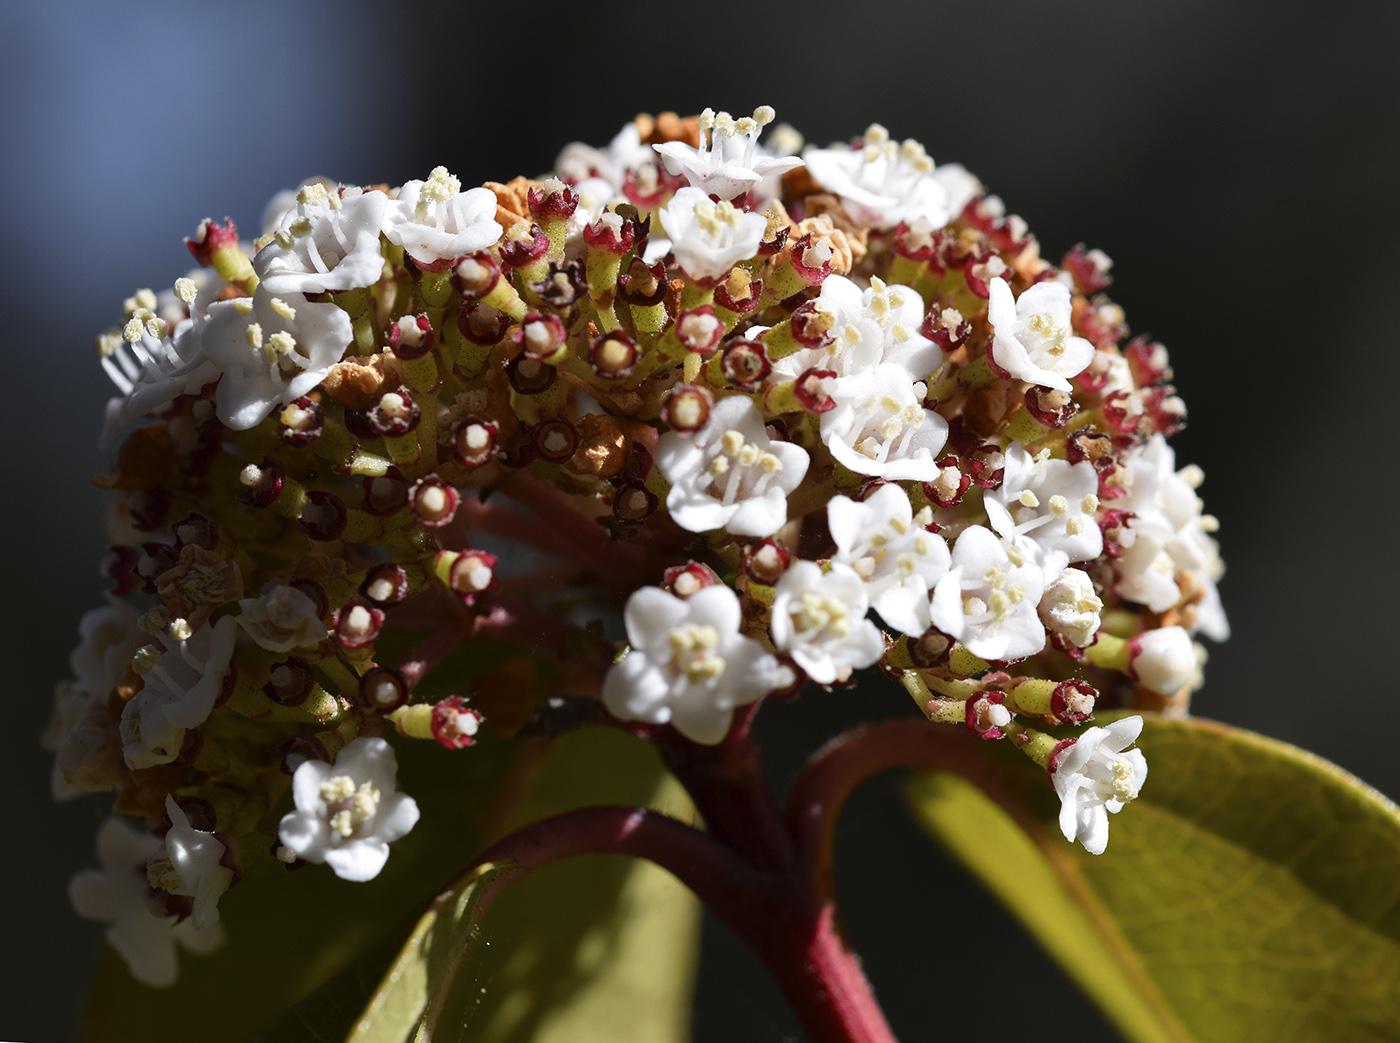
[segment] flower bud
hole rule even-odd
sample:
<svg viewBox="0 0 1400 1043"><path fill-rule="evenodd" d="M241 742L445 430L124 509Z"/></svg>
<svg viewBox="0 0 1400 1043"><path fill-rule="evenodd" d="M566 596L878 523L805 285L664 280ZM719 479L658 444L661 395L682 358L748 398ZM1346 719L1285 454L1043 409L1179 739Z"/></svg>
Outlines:
<svg viewBox="0 0 1400 1043"><path fill-rule="evenodd" d="M666 569L663 574L663 589L667 589L677 597L688 598L701 590L719 583L719 578L709 566L699 562L692 561L683 566L676 566Z"/></svg>
<svg viewBox="0 0 1400 1043"><path fill-rule="evenodd" d="M591 343L589 351L589 362L595 374L606 381L625 378L632 373L640 356L636 343L622 331L614 331L597 338Z"/></svg>
<svg viewBox="0 0 1400 1043"><path fill-rule="evenodd" d="M358 695L364 706L386 716L406 703L410 694L410 686L400 671L390 667L376 666L368 671L360 678Z"/></svg>
<svg viewBox="0 0 1400 1043"><path fill-rule="evenodd" d="M492 591L499 585L495 572L497 561L495 556L484 551L468 550L464 552L441 551L437 554L434 564L434 573L469 605L476 595Z"/></svg>
<svg viewBox="0 0 1400 1043"><path fill-rule="evenodd" d="M744 571L752 582L767 586L775 586L788 567L791 559L790 551L770 539L765 540L746 549L743 560Z"/></svg>
<svg viewBox="0 0 1400 1043"><path fill-rule="evenodd" d="M431 323L426 315L405 315L390 325L389 336L389 349L401 360L410 361L425 357L432 351L435 343L435 334Z"/></svg>
<svg viewBox="0 0 1400 1043"><path fill-rule="evenodd" d="M620 276L618 280L618 297L626 303L635 307L650 307L661 303L669 287L666 280L664 263L660 260L649 266L638 256L634 256L627 273Z"/></svg>
<svg viewBox="0 0 1400 1043"><path fill-rule="evenodd" d="M674 430L684 433L692 433L703 427L708 421L714 402L713 394L704 387L681 384L674 387L661 408L661 419Z"/></svg>
<svg viewBox="0 0 1400 1043"><path fill-rule="evenodd" d="M790 330L794 339L804 348L815 349L823 349L828 347L835 341L831 331L835 323L835 315L817 298L802 303L793 313L789 321Z"/></svg>
<svg viewBox="0 0 1400 1043"><path fill-rule="evenodd" d="M937 462L938 474L932 481L922 483L923 492L928 499L939 507L955 507L960 503L972 482L971 476L961 470L957 457L949 456Z"/></svg>
<svg viewBox="0 0 1400 1043"><path fill-rule="evenodd" d="M466 417L452 434L452 453L465 467L479 467L494 460L500 453L499 428L494 420L488 420L482 417Z"/></svg>
<svg viewBox="0 0 1400 1043"><path fill-rule="evenodd" d="M688 351L703 355L709 355L718 347L725 333L725 324L715 317L713 306L707 304L679 312L674 329L682 347Z"/></svg>
<svg viewBox="0 0 1400 1043"><path fill-rule="evenodd" d="M547 254L550 246L550 240L538 225L520 220L507 231L500 244L500 254L503 261L514 269L524 269L543 261Z"/></svg>
<svg viewBox="0 0 1400 1043"><path fill-rule="evenodd" d="M560 360L567 351L567 334L559 318L551 314L532 313L526 315L519 329L512 336L512 340L519 347L523 357L553 364Z"/></svg>
<svg viewBox="0 0 1400 1043"><path fill-rule="evenodd" d="M540 188L530 188L527 192L527 203L531 216L542 225L548 221L566 220L574 214L579 203L579 195L573 188L556 179L552 178L545 181Z"/></svg>
<svg viewBox="0 0 1400 1043"><path fill-rule="evenodd" d="M1005 707L1006 693L995 690L982 692L966 701L965 712L965 723L967 728L982 739L989 740L1003 738L1005 727L1011 723L1013 714Z"/></svg>
<svg viewBox="0 0 1400 1043"><path fill-rule="evenodd" d="M278 414L277 436L283 443L294 448L305 448L321 436L324 430L324 410L320 403L303 395L292 403L284 407Z"/></svg>
<svg viewBox="0 0 1400 1043"><path fill-rule="evenodd" d="M448 524L453 519L460 501L460 496L457 490L434 474L429 474L415 484L409 494L409 504L419 524L427 528L439 528Z"/></svg>
<svg viewBox="0 0 1400 1043"><path fill-rule="evenodd" d="M1036 421L1048 428L1059 429L1075 416L1079 407L1070 394L1066 392L1041 386L1031 386L1025 393L1024 399L1027 410Z"/></svg>
<svg viewBox="0 0 1400 1043"><path fill-rule="evenodd" d="M760 342L743 339L733 339L726 346L721 357L721 371L726 381L741 391L752 391L758 388L771 371L771 364L768 359L764 345Z"/></svg>
<svg viewBox="0 0 1400 1043"><path fill-rule="evenodd" d="M377 436L387 438L401 438L416 429L421 420L421 409L405 386L380 396L365 414L367 421Z"/></svg>
<svg viewBox="0 0 1400 1043"><path fill-rule="evenodd" d="M382 627L384 619L384 610L358 598L349 602L334 613L331 623L332 636L342 648L354 650L368 646L376 640Z"/></svg>
<svg viewBox="0 0 1400 1043"><path fill-rule="evenodd" d="M495 257L489 252L482 252L464 257L456 265L450 280L453 287L465 302L473 303L481 300L491 294L496 288L502 277L500 266ZM459 315L459 327L462 320Z"/></svg>
<svg viewBox="0 0 1400 1043"><path fill-rule="evenodd" d="M578 448L579 439L577 430L571 422L565 419L559 418L545 421L536 426L532 435L532 442L535 453L539 458L555 463L563 463L571 460Z"/></svg>
<svg viewBox="0 0 1400 1043"><path fill-rule="evenodd" d="M558 378L558 370L556 366L522 353L509 361L505 367L506 375L513 389L518 393L524 395L536 395L547 391Z"/></svg>
<svg viewBox="0 0 1400 1043"><path fill-rule="evenodd" d="M265 456L260 464L249 464L240 471L239 480L244 489L238 495L239 502L255 509L261 509L270 506L280 495L284 480L284 474L281 464L272 458Z"/></svg>
<svg viewBox="0 0 1400 1043"><path fill-rule="evenodd" d="M930 305L928 312L921 326L921 334L938 345L946 355L964 344L970 336L972 331L971 323L955 308L948 306L941 306L935 303Z"/></svg>
<svg viewBox="0 0 1400 1043"><path fill-rule="evenodd" d="M636 226L634 221L612 212L605 212L592 224L584 227L583 238L589 249L606 253L621 257L633 248L636 235Z"/></svg>
<svg viewBox="0 0 1400 1043"><path fill-rule="evenodd" d="M410 574L400 565L393 562L383 562L370 568L359 588L359 593L367 601L378 608L386 608L399 603L408 597L411 591Z"/></svg>
<svg viewBox="0 0 1400 1043"><path fill-rule="evenodd" d="M270 675L270 680L262 689L263 693L273 702L283 706L297 706L304 702L315 684L314 675L305 660L296 656L291 656L286 660L273 666Z"/></svg>
<svg viewBox="0 0 1400 1043"><path fill-rule="evenodd" d="M480 725L484 718L480 712L466 706L466 700L458 696L452 696L437 703L433 708L431 718L431 728L434 738L443 746L450 749L462 749L473 745Z"/></svg>
<svg viewBox="0 0 1400 1043"><path fill-rule="evenodd" d="M1179 625L1147 631L1129 641L1129 669L1132 676L1153 692L1165 696L1174 695L1193 680L1198 666L1195 650L1189 634Z"/></svg>
<svg viewBox="0 0 1400 1043"><path fill-rule="evenodd" d="M1112 277L1108 273L1112 265L1111 259L1100 250L1085 250L1084 244L1079 243L1061 260L1061 268L1072 275L1078 291L1087 296L1102 292L1113 282Z"/></svg>
<svg viewBox="0 0 1400 1043"><path fill-rule="evenodd" d="M364 494L362 509L373 516L384 517L396 514L408 505L409 489L407 482L397 467L389 467L383 475L375 476L364 476L363 481Z"/></svg>
<svg viewBox="0 0 1400 1043"><path fill-rule="evenodd" d="M630 482L617 489L613 501L613 514L616 519L622 522L635 524L643 522L653 514L659 505L659 499L640 482Z"/></svg>
<svg viewBox="0 0 1400 1043"><path fill-rule="evenodd" d="M200 222L193 238L186 237L184 241L195 261L202 267L213 267L215 255L230 248L239 250L239 240L237 228L231 218L226 217L222 226L211 218L207 218Z"/></svg>
<svg viewBox="0 0 1400 1043"><path fill-rule="evenodd" d="M177 521L172 527L176 549L181 550L186 546L195 546L208 551L214 551L218 546L220 535L220 529L217 522L205 514L194 512Z"/></svg>

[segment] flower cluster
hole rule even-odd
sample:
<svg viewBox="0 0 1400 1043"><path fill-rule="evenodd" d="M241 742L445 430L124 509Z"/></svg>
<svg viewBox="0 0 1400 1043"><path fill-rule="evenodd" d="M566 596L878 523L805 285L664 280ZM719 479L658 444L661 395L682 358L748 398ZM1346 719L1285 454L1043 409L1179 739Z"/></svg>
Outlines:
<svg viewBox="0 0 1400 1043"><path fill-rule="evenodd" d="M547 177L465 187L443 167L398 188L310 182L274 200L253 243L230 222L203 221L188 246L199 266L161 294L139 290L97 348L117 388L105 421L116 449L109 601L86 615L50 731L56 796L115 791L119 813L98 838L104 868L74 878L78 911L111 923L109 938L144 981L173 979L176 942L198 953L217 943L219 896L257 863L323 863L348 881L373 878L420 812L397 788L393 735L456 750L508 737L567 697L645 736L669 729L698 745L722 742L739 708L811 686L846 686L870 666L905 686L927 719L1016 744L1049 774L1065 836L1102 852L1108 817L1135 797L1147 774L1133 717L1059 738L1102 708L1185 711L1204 656L1195 637L1226 638L1213 518L1201 512L1199 468L1178 467L1166 439L1185 422L1163 345L1130 333L1107 289L1109 258L1078 246L1054 264L1026 226L969 174L874 126L853 143L808 149L764 107L752 115L638 116L604 148L569 145ZM480 671L452 696L427 698L424 681L459 644L510 647L521 670ZM430 635L406 653L393 636L412 630Z"/></svg>

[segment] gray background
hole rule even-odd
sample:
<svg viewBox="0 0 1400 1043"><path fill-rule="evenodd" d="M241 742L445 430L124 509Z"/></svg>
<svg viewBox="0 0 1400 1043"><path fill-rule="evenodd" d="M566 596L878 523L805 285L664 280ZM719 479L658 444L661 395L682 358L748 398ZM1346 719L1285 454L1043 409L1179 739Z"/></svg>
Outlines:
<svg viewBox="0 0 1400 1043"><path fill-rule="evenodd" d="M1042 3L736 5L674 12L659 3L566 6L253 2L219 7L156 2L12 3L0 10L0 269L10 397L3 524L7 566L3 632L9 709L0 780L6 798L0 960L0 1039L63 1040L99 948L99 929L71 916L63 893L68 874L89 862L101 800L50 806L47 758L34 745L83 610L96 603L102 538L97 492L87 483L108 461L93 447L108 387L90 346L136 286L165 286L189 265L181 240L202 216L231 216L251 230L271 193L319 172L351 182L406 180L444 162L467 183L542 171L569 139L602 144L637 109L749 108L766 102L818 143L860 133L871 119L924 142L937 161L961 160L1028 221L1052 259L1080 240L1116 259L1113 292L1136 332L1153 332L1169 347L1192 423L1175 441L1180 460L1200 463L1230 571L1221 588L1236 634L1212 659L1197 711L1310 747L1394 796L1400 785L1388 710L1397 693L1391 657L1397 633L1394 423L1400 97L1392 4ZM961 1004L929 1004L931 970L1023 961L1018 994L1039 1004L1046 1038L1115 1038L971 885L961 911L922 909L907 898L918 882L953 871L908 824L890 779L856 796L841 832L841 876L848 926L895 1026L908 1040L928 1038L931 1019L972 1027L981 1039L1018 1038L1018 1027ZM696 1040L796 1038L796 1028L759 967L718 928L707 928ZM776 776L845 720L903 708L899 699L866 693L767 712L762 726Z"/></svg>

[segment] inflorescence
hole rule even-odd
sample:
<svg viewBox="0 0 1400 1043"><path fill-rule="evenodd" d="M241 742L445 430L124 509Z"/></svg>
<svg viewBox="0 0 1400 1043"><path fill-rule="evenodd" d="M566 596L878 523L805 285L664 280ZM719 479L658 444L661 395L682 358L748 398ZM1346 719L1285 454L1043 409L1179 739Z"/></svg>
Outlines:
<svg viewBox="0 0 1400 1043"><path fill-rule="evenodd" d="M840 689L871 666L903 685L929 720L1015 743L1049 775L1065 837L1103 852L1111 813L1134 798L1147 775L1134 716L1059 739L1047 729L1084 724L1099 706L1184 712L1205 655L1194 636L1225 639L1213 518L1201 512L1199 467L1178 468L1166 439L1185 422L1164 346L1130 331L1108 296L1110 259L1078 246L1052 265L1025 224L968 173L873 125L853 143L808 149L787 126L758 139L774 113L765 106L751 116L637 117L603 149L570 144L549 176L466 188L443 168L396 188L311 181L271 202L256 242L243 242L232 221L203 221L188 245L199 266L163 293L138 290L97 349L119 393L107 408L105 438L123 437L107 487L115 491L107 603L86 615L49 734L57 796L116 791L115 811L97 839L103 868L73 878L77 911L111 923L108 938L144 982L173 981L176 943L200 953L219 943L219 898L256 859L323 863L349 881L373 878L420 812L400 791L388 732L461 750L490 733L507 737L553 706L585 702L643 735L668 726L699 745L722 741L738 707L814 685ZM426 701L415 690L456 645L488 640L514 647L519 661L556 663L547 680L507 669L482 674L454 696ZM398 631L430 634L404 656L386 652ZM626 642L606 639L621 608Z"/></svg>

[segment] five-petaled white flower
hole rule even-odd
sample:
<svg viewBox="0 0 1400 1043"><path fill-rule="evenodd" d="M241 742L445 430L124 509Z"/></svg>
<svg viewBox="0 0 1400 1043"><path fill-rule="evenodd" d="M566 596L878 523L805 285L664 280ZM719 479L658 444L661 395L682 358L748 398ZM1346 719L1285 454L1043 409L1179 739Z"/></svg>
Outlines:
<svg viewBox="0 0 1400 1043"><path fill-rule="evenodd" d="M947 441L948 423L942 416L922 406L926 385L912 381L906 369L891 362L831 381L828 392L836 405L821 415L820 435L835 459L853 472L892 480L932 481L938 472L936 455Z"/></svg>
<svg viewBox="0 0 1400 1043"><path fill-rule="evenodd" d="M698 147L677 141L656 144L652 146L664 159L667 168L672 174L685 176L690 185L722 200L730 200L747 195L764 177L780 174L802 165L802 159L795 157L780 158L764 155L756 144L762 130L774 117L774 109L762 105L750 116L736 120L727 113L705 109L699 117L701 141Z"/></svg>
<svg viewBox="0 0 1400 1043"><path fill-rule="evenodd" d="M723 528L736 535L763 537L777 532L787 520L787 496L799 485L807 470L810 458L801 446L768 438L762 416L749 398L734 394L714 404L707 424L692 435L669 431L658 441L657 462L670 485L666 507L675 523L692 532L703 532Z"/></svg>
<svg viewBox="0 0 1400 1043"><path fill-rule="evenodd" d="M840 197L845 208L857 222L883 229L892 229L902 222L912 223L921 219L934 229L942 228L950 219L947 190L941 180L934 176L934 164L920 144L912 139L896 144L883 126L874 123L866 130L862 147L857 149L840 146L827 149L809 148L802 153L809 172L824 188Z"/></svg>
<svg viewBox="0 0 1400 1043"><path fill-rule="evenodd" d="M1169 626L1146 631L1130 640L1130 667L1137 680L1155 693L1166 696L1174 695L1195 678L1198 670L1198 664L1195 647L1188 632L1180 626Z"/></svg>
<svg viewBox="0 0 1400 1043"><path fill-rule="evenodd" d="M751 703L794 682L792 672L753 640L739 633L741 610L737 596L731 588L716 584L682 599L657 588L642 588L630 596L623 615L631 651L610 669L601 688L607 710L620 719L671 725L694 742L711 745L721 742L730 727L734 708Z"/></svg>
<svg viewBox="0 0 1400 1043"><path fill-rule="evenodd" d="M1106 847L1109 829L1108 814L1117 812L1137 797L1147 775L1148 767L1142 752L1136 749L1124 752L1137 738L1143 728L1143 719L1137 715L1123 718L1105 727L1088 727L1066 748L1060 750L1049 777L1061 802L1059 825L1067 840L1078 841L1092 854L1102 854Z"/></svg>
<svg viewBox="0 0 1400 1043"><path fill-rule="evenodd" d="M1019 441L1013 441L1004 453L1004 482L984 495L984 504L992 528L1005 538L1014 539L1030 547L1037 563L1042 566L1047 583L1058 577L1068 563L1090 561L1102 554L1102 533L1096 521L1098 478L1093 465L1086 461L1072 464L1065 460L1032 458Z"/></svg>
<svg viewBox="0 0 1400 1043"><path fill-rule="evenodd" d="M333 765L317 759L308 759L296 769L291 786L296 808L279 822L278 837L293 855L310 862L328 864L339 878L359 883L376 877L388 859L390 844L407 834L419 819L419 809L413 798L396 790L396 761L393 749L383 738L361 737L342 748Z"/></svg>
<svg viewBox="0 0 1400 1043"><path fill-rule="evenodd" d="M497 201L493 192L483 187L474 187L462 193L460 181L443 167L436 167L426 181L409 181L402 186L384 214L383 232L389 241L401 246L421 267L439 267L444 263L488 248L500 240L502 230L495 220Z"/></svg>
<svg viewBox="0 0 1400 1043"><path fill-rule="evenodd" d="M930 626L929 607L931 591L950 566L950 552L944 539L926 528L931 521L931 511L926 507L915 517L907 495L898 485L883 485L862 502L835 495L827 505L828 526L838 551L833 560L850 566L864 580L873 606L887 625L913 637L923 634Z"/></svg>
<svg viewBox="0 0 1400 1043"><path fill-rule="evenodd" d="M166 795L165 807L172 824L165 837L164 842L152 855L147 865L147 876L150 884L172 894L192 898L192 922L198 929L208 929L219 922L218 901L233 880L233 871L221 862L226 852L225 845L211 832L194 829L173 796Z"/></svg>
<svg viewBox="0 0 1400 1043"><path fill-rule="evenodd" d="M1051 281L1036 283L1015 299L1007 281L998 277L989 282L988 320L994 330L993 342L988 349L988 360L997 369L1017 379L1066 392L1072 391L1068 379L1082 372L1094 357L1095 349L1089 340L1073 335L1070 292L1063 284Z"/></svg>
<svg viewBox="0 0 1400 1043"><path fill-rule="evenodd" d="M691 186L677 191L657 213L658 221L672 244L670 249L682 271L692 280L713 284L728 274L736 263L755 256L767 230L767 219L760 214L739 210L727 201L713 202L706 192Z"/></svg>
<svg viewBox="0 0 1400 1043"><path fill-rule="evenodd" d="M273 583L269 585L259 597L239 600L241 613L237 618L239 624L260 647L275 653L287 653L295 649L315 646L327 636L328 631L320 617L316 600L294 586Z"/></svg>
<svg viewBox="0 0 1400 1043"><path fill-rule="evenodd" d="M137 654L137 672L142 674L144 686L124 705L119 723L126 765L138 769L169 763L179 754L186 730L202 725L213 709L231 665L236 633L233 617L227 615L214 624L206 623L186 640L178 640L163 632L158 637L165 650L162 654L152 645Z"/></svg>
<svg viewBox="0 0 1400 1043"><path fill-rule="evenodd" d="M335 304L311 302L299 293L286 292L280 297L268 289L264 281L251 296L212 303L202 334L203 351L222 373L216 393L216 412L221 422L238 431L256 426L278 406L292 402L316 388L333 364L339 362L354 336L350 316Z"/></svg>
<svg viewBox="0 0 1400 1043"><path fill-rule="evenodd" d="M885 362L902 367L912 380L924 381L942 362L942 349L919 333L925 313L922 297L908 286L887 284L875 276L865 290L846 277L832 274L825 279L815 305L830 315L832 343L826 347L803 349L781 359L774 365L774 373L789 380L812 368L835 372L838 376L848 376Z"/></svg>
<svg viewBox="0 0 1400 1043"><path fill-rule="evenodd" d="M254 271L260 278L259 286L274 296L338 292L371 286L380 280L384 264L380 246L380 230L389 201L385 193L348 188L328 190L322 182L308 182L297 192L296 203L282 218L279 226L254 259Z"/></svg>
<svg viewBox="0 0 1400 1043"><path fill-rule="evenodd" d="M832 564L828 572L812 561L797 561L784 573L775 588L771 629L775 647L790 654L795 662L819 685L848 680L853 670L871 666L884 652L884 639L879 629L865 617L869 607L869 594L860 576L846 564Z"/></svg>
<svg viewBox="0 0 1400 1043"><path fill-rule="evenodd" d="M1044 648L1045 632L1036 612L1043 593L1044 576L1024 547L1000 540L989 528L971 525L960 534L952 551L950 571L937 583L931 602L930 614L933 624L949 636L962 642L971 653L985 659L1008 661L1030 656Z"/></svg>
<svg viewBox="0 0 1400 1043"><path fill-rule="evenodd" d="M153 316L128 320L122 336L103 335L98 342L101 363L120 394L108 400L100 444L105 446L113 436L133 420L162 410L181 395L193 395L218 378L219 370L203 352L201 332L203 317L196 311L192 317L181 319L172 327L164 319Z"/></svg>
<svg viewBox="0 0 1400 1043"><path fill-rule="evenodd" d="M105 821L97 834L97 850L102 869L78 871L69 882L69 898L79 916L107 923L106 939L126 963L133 977L148 986L167 987L174 983L177 975L176 944L195 954L210 954L222 944L225 934L217 924L200 930L192 918L177 922L177 916L155 914L150 905L151 888L148 882L148 859L161 847L161 841L151 834L132 829L114 815Z"/></svg>

